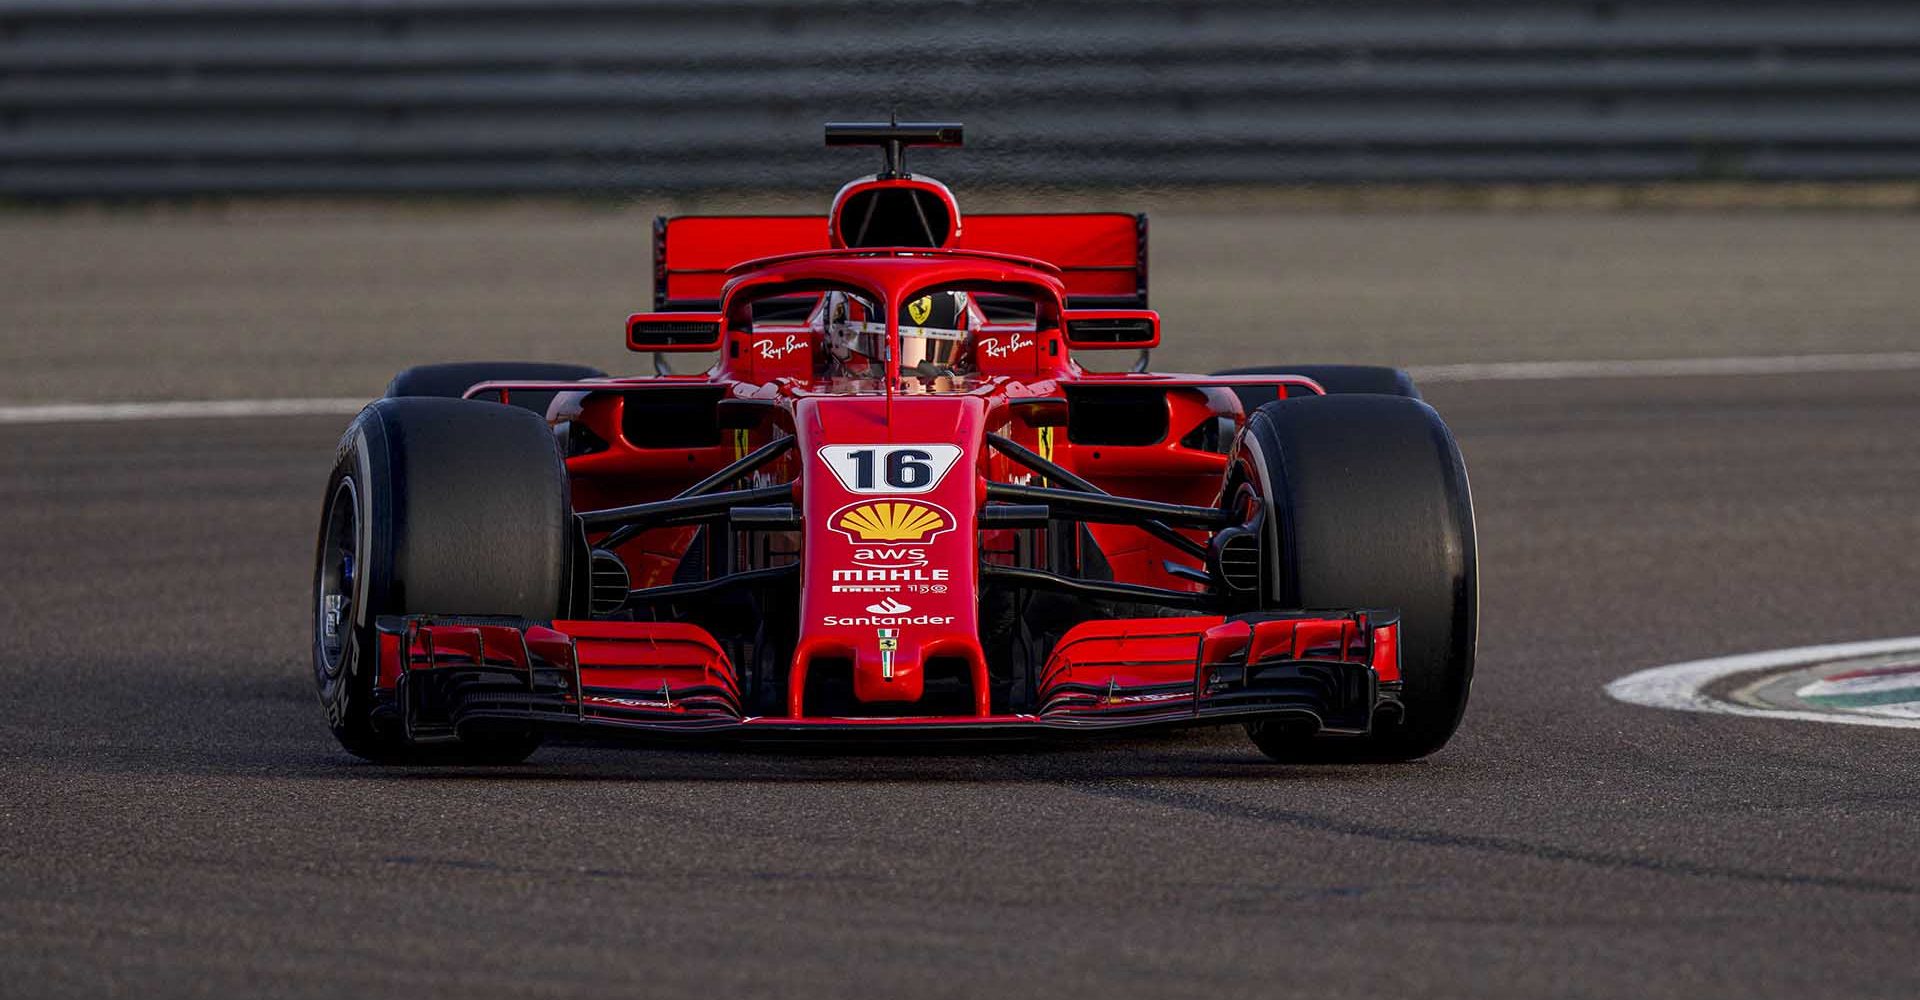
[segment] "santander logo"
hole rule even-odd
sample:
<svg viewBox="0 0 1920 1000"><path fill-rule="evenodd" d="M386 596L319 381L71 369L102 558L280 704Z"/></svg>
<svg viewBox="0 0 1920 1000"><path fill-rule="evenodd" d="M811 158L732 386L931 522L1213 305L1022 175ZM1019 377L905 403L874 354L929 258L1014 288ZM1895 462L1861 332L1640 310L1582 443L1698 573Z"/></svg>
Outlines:
<svg viewBox="0 0 1920 1000"><path fill-rule="evenodd" d="M865 610L870 613L880 615L899 615L911 612L913 608L891 598L887 598L878 603L867 606Z"/></svg>

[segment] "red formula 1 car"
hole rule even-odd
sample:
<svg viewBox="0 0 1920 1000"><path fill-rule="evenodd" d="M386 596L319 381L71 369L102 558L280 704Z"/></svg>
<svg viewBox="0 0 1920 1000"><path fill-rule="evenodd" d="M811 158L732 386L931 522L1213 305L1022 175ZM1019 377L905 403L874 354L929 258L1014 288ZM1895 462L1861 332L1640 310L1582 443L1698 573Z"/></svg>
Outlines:
<svg viewBox="0 0 1920 1000"><path fill-rule="evenodd" d="M823 217L686 217L656 223L655 309L627 320L628 347L655 355L656 375L617 379L578 365L441 364L406 370L347 429L327 491L317 552L313 659L330 727L349 752L380 760L520 761L550 733L579 738L931 739L1029 736L1234 722L1274 759L1410 759L1439 749L1456 729L1468 696L1477 633L1476 542L1467 479L1453 436L1401 372L1341 366L1278 366L1202 376L1139 371L1162 333L1146 302L1146 219L1108 213L962 216L946 186L904 170L907 146L959 144L957 124L828 125L828 144L882 146L886 169L843 187ZM1089 372L1075 358L1092 350L1139 351L1134 372ZM662 352L719 352L706 374L671 375Z"/></svg>

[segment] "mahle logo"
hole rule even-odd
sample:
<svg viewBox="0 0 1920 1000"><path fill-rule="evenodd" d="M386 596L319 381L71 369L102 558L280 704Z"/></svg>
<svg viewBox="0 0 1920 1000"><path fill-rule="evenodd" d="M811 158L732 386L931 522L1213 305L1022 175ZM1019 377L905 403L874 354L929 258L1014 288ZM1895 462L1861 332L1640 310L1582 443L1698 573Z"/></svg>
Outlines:
<svg viewBox="0 0 1920 1000"><path fill-rule="evenodd" d="M853 504L836 511L829 521L832 527L847 536L850 541L875 543L898 542L922 543L954 526L953 518L945 509L936 505L914 501L875 501Z"/></svg>

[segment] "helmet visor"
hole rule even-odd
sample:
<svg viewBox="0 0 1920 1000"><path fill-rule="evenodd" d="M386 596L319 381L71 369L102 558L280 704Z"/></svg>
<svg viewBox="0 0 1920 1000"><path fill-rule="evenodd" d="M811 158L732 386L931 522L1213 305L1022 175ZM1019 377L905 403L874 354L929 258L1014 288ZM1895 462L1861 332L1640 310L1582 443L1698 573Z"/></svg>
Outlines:
<svg viewBox="0 0 1920 1000"><path fill-rule="evenodd" d="M964 292L934 292L908 301L900 309L901 371L912 371L923 366L951 370L963 359L969 334L966 330L968 302Z"/></svg>
<svg viewBox="0 0 1920 1000"><path fill-rule="evenodd" d="M961 357L967 334L961 330L925 328L910 328L903 326L901 330L901 371L911 371L924 365L952 369Z"/></svg>

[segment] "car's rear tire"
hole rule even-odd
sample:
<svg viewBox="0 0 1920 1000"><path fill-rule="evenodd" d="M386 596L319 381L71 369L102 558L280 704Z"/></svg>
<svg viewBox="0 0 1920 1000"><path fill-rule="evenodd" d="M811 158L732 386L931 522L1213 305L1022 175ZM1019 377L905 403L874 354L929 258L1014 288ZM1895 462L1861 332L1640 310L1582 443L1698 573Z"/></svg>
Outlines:
<svg viewBox="0 0 1920 1000"><path fill-rule="evenodd" d="M1477 636L1478 594L1475 528L1467 473L1456 443L1436 411L1417 399L1384 395L1327 395L1266 403L1249 418L1236 452L1235 474L1249 482L1267 505L1265 606L1272 608L1399 610L1403 712L1396 718L1381 712L1367 737L1306 736L1284 721L1250 723L1248 732L1262 751L1279 760L1410 760L1432 753L1446 743L1460 723L1470 692Z"/></svg>
<svg viewBox="0 0 1920 1000"><path fill-rule="evenodd" d="M1399 396L1417 399L1422 398L1411 376L1401 369L1389 367L1339 364L1304 364L1291 366L1259 366L1235 368L1212 373L1216 375L1250 375L1293 374L1311 378L1330 394L1363 394Z"/></svg>
<svg viewBox="0 0 1920 1000"><path fill-rule="evenodd" d="M460 398L467 389L480 382L503 380L532 381L575 381L606 376L600 369L582 364L516 361L512 362L458 362L421 365L408 368L395 375L386 388L384 397L435 397ZM509 403L545 416L556 392L530 390L509 393Z"/></svg>
<svg viewBox="0 0 1920 1000"><path fill-rule="evenodd" d="M535 732L494 731L440 744L413 745L398 726L375 715L375 622L380 615L429 614L497 615L541 621L558 618L567 601L570 544L568 480L554 440L543 419L520 408L479 401L432 398L389 398L367 406L343 435L327 489L316 553L313 656L317 688L331 730L344 748L362 758L386 762L508 763L524 759L540 742Z"/></svg>

